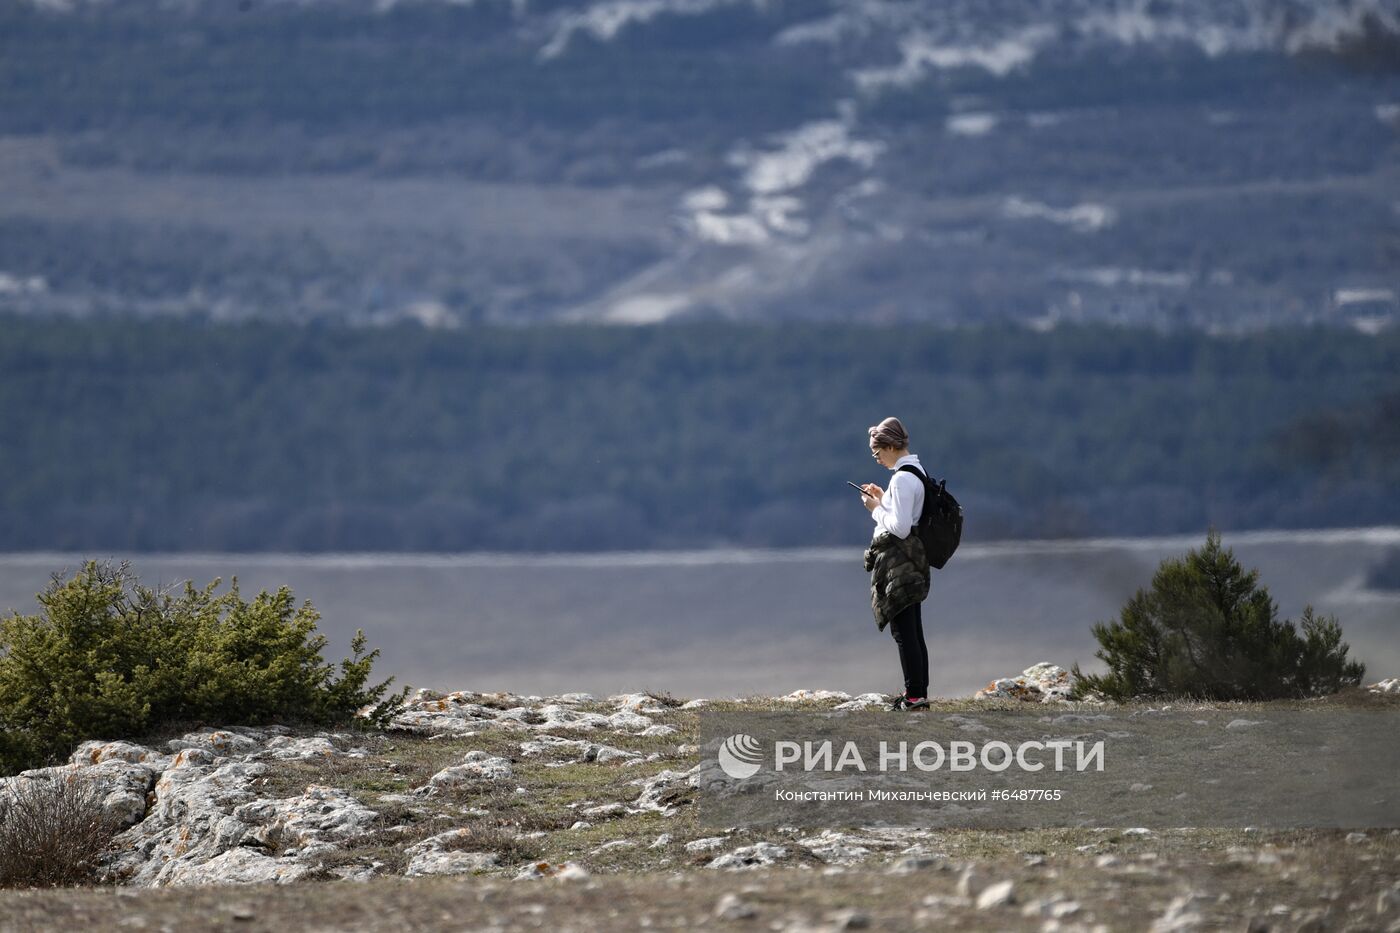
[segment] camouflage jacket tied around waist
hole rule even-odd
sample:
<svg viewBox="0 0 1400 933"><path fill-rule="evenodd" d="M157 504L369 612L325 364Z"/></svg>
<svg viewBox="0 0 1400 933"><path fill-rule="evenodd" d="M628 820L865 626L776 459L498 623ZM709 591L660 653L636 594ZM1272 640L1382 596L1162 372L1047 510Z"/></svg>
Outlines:
<svg viewBox="0 0 1400 933"><path fill-rule="evenodd" d="M871 542L864 553L864 568L871 573L871 604L878 630L883 631L893 617L908 607L925 599L930 589L930 571L923 543L913 530L903 539L882 530Z"/></svg>

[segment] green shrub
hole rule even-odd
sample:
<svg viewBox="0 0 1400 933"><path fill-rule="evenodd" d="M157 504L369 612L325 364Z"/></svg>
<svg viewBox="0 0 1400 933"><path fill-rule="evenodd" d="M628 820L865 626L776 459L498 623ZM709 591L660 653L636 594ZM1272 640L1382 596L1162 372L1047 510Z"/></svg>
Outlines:
<svg viewBox="0 0 1400 933"><path fill-rule="evenodd" d="M186 581L182 594L141 586L125 561L118 565L88 561L69 581L57 574L38 597L41 612L0 619L0 773L10 773L65 756L74 744L88 738L138 736L172 722L250 723L280 719L383 727L399 708L407 688L382 700L392 678L372 687L365 686L379 649L366 653L364 631L358 630L351 644L353 656L340 662L339 676L320 656L327 639L314 632L319 615L309 601L296 608L288 586L243 601L234 577L229 591L215 596L219 577L199 591ZM368 706L367 716L356 719L355 711Z"/></svg>
<svg viewBox="0 0 1400 933"><path fill-rule="evenodd" d="M1094 624L1093 632L1101 647L1095 655L1110 666L1106 675L1082 675L1077 664L1072 669L1075 696L1094 691L1115 699L1149 696L1186 696L1223 700L1256 700L1305 697L1334 693L1346 684L1360 684L1365 665L1346 659L1348 649L1335 618L1315 615L1309 605L1300 618L1301 634L1288 619L1279 621L1275 604L1253 570L1245 572L1229 549L1222 549L1219 534L1212 530L1203 549L1190 551L1184 559L1167 559L1158 567L1149 590L1139 590L1122 608L1118 622Z"/></svg>

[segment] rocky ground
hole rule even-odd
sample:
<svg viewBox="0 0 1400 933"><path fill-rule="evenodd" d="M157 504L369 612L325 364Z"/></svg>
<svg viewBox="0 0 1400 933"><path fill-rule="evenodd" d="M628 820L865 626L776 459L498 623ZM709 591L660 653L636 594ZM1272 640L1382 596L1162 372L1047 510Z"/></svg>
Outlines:
<svg viewBox="0 0 1400 933"><path fill-rule="evenodd" d="M697 709L861 708L884 704L881 696L805 690L785 697L686 701L655 694L526 696L492 693L418 691L390 730L327 732L291 725L207 728L129 741L86 741L67 763L0 781L91 780L106 789L106 806L125 825L101 865L101 883L87 889L0 892L0 931L89 925L178 930L206 928L591 930L694 926L798 931L894 927L1065 930L1400 930L1400 831L1067 829L1000 832L849 827L844 830L699 833L693 815ZM1035 701L1076 706L1062 695L1063 671L1039 664L970 698L935 701L930 715ZM1393 680L1314 702L1400 707L1400 684Z"/></svg>

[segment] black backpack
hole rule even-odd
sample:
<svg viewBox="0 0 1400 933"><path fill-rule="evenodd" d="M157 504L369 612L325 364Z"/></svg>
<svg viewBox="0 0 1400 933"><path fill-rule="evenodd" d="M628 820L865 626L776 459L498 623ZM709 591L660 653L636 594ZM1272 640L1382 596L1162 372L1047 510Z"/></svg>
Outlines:
<svg viewBox="0 0 1400 933"><path fill-rule="evenodd" d="M946 479L935 484L931 479L911 464L905 464L895 472L912 472L923 482L925 493L922 511L914 528L924 545L930 566L936 569L942 569L958 547L963 527L963 510L954 497L946 491Z"/></svg>

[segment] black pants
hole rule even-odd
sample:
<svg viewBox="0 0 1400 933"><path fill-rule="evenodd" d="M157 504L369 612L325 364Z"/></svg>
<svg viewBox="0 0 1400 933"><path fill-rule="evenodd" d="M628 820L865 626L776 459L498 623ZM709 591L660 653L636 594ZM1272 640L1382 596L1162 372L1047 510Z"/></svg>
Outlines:
<svg viewBox="0 0 1400 933"><path fill-rule="evenodd" d="M921 618L921 604L916 602L899 613L891 619L888 626L897 645L904 681L905 695L913 698L926 697L929 679L928 658Z"/></svg>

